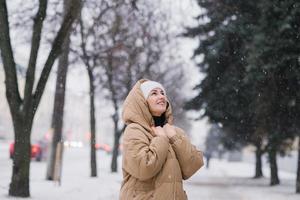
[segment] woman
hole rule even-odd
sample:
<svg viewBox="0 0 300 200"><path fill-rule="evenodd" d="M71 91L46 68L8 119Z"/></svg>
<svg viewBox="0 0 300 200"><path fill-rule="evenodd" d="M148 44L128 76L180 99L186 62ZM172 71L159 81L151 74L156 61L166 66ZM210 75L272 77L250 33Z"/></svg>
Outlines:
<svg viewBox="0 0 300 200"><path fill-rule="evenodd" d="M122 115L123 119L127 126L124 132L123 139L123 161L122 165L123 173L123 181L120 193L120 200L147 200L151 199L156 200L186 200L187 198L182 185L182 181L192 176L203 164L203 157L201 152L196 150L196 148L190 143L183 130L172 125L172 120L171 107L167 99L165 90L160 83L143 79L137 82L128 95L125 101Z"/></svg>

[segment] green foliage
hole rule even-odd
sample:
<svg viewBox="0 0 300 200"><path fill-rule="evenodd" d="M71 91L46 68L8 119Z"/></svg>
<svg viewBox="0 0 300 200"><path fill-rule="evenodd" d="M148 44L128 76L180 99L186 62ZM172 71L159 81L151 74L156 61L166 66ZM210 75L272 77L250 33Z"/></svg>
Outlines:
<svg viewBox="0 0 300 200"><path fill-rule="evenodd" d="M293 138L294 134L298 132L299 126L299 94L300 74L299 61L300 43L299 39L300 29L300 4L294 0L281 1L277 0L275 1L263 1L258 4L261 14L257 24L253 28L255 35L252 41L248 45L249 51L247 71L247 78L254 84L257 91L260 95L256 109L259 111L257 116L266 130L272 131L272 138L277 138L277 140L282 141L282 139Z"/></svg>
<svg viewBox="0 0 300 200"><path fill-rule="evenodd" d="M299 32L300 24L300 4L295 0L282 1L278 0L274 1L269 0L265 1L240 1L227 0L223 1L213 0L198 0L198 4L205 11L198 16L199 26L187 29L185 36L199 38L199 46L194 53L195 57L200 55L204 57L203 61L198 64L200 71L206 75L203 81L198 84L195 89L200 93L187 103L187 108L196 110L205 109L204 116L208 116L212 123L222 123L228 140L242 144L253 143L265 136L271 141L275 141L278 146L278 150L287 148L285 140L292 139L298 131L300 104L299 99L300 70L299 65L300 59L299 55L300 49Z"/></svg>
<svg viewBox="0 0 300 200"><path fill-rule="evenodd" d="M251 140L250 134L254 132L254 113L251 108L252 104L252 100L251 96L255 95L252 89L252 85L245 81L247 65L246 61L247 53L247 47L246 43L252 39L251 33L257 14L256 4L252 2L238 1L198 1L199 5L205 8L205 14L200 15L198 19L209 19L207 23L201 24L199 27L187 29L186 36L199 36L200 40L200 44L195 52L195 56L200 55L204 55L203 62L199 63L200 70L206 74L205 78L196 88L200 88L200 93L188 103L187 107L191 109L205 109L205 115L213 122L223 123L224 131L228 136L224 142L228 148L234 147L234 142L246 143Z"/></svg>

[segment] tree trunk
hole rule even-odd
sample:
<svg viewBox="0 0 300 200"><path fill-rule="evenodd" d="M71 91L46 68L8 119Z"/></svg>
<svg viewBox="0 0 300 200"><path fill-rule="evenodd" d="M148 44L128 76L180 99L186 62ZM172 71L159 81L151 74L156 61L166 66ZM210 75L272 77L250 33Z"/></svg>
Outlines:
<svg viewBox="0 0 300 200"><path fill-rule="evenodd" d="M11 196L26 197L30 197L29 177L30 167L31 149L30 138L32 125L32 121L33 115L31 116L22 115L22 117L18 119L13 120L15 136L14 152L13 159L12 177L9 189L9 195Z"/></svg>
<svg viewBox="0 0 300 200"><path fill-rule="evenodd" d="M35 66L37 58L37 55L40 44L40 37L42 29L42 23L46 15L47 1L45 0L40 0L39 8L34 21L31 51L29 61L29 65L26 74L26 80L24 92L24 100L19 93L15 61L13 54L9 32L10 32L6 2L5 0L0 0L0 24L1 28L0 41L0 49L5 75L6 95L9 105L13 121L15 140L15 154L13 164L13 171L9 191L9 196L29 197L30 195L29 187L30 155L31 149L30 138L32 125L34 116L39 104L45 88L52 67L57 57L61 52L62 48L62 44L81 8L81 0L73 0L71 5L52 44L52 47L48 56L36 85L35 92L33 89L35 78Z"/></svg>
<svg viewBox="0 0 300 200"><path fill-rule="evenodd" d="M260 142L259 141L256 145L256 153L255 151L256 157L256 163L255 174L254 178L259 178L263 177L262 166L262 157L263 153L262 151Z"/></svg>
<svg viewBox="0 0 300 200"><path fill-rule="evenodd" d="M89 80L90 86L90 121L91 135L90 142L91 158L90 162L91 166L91 177L97 177L97 170L96 153L95 147L96 141L96 128L95 123L96 119L95 114L95 106L94 99L95 94L94 77L91 69L88 69Z"/></svg>
<svg viewBox="0 0 300 200"><path fill-rule="evenodd" d="M117 160L119 153L119 143L120 135L121 135L118 131L116 134L115 132L114 143L113 152L111 166L111 172L117 172L118 170L118 165Z"/></svg>
<svg viewBox="0 0 300 200"><path fill-rule="evenodd" d="M63 50L62 54L59 59L58 69L57 73L56 88L54 105L52 117L52 124L51 126L53 131L52 142L51 146L49 150L51 151L48 160L46 179L49 180L53 180L54 178L55 160L57 152L56 153L57 146L60 141L62 141L63 119L64 113L65 93L66 81L67 77L68 65L68 60L70 41L70 34L68 34L63 46Z"/></svg>
<svg viewBox="0 0 300 200"><path fill-rule="evenodd" d="M271 144L271 146L269 150L269 154L270 170L271 171L270 184L271 186L280 184L280 181L278 175L278 171L276 155L276 147L275 149L274 144Z"/></svg>
<svg viewBox="0 0 300 200"><path fill-rule="evenodd" d="M297 171L296 186L296 193L300 193L300 137L298 137L299 141L298 142L298 158Z"/></svg>
<svg viewBox="0 0 300 200"><path fill-rule="evenodd" d="M121 134L121 132L118 127L119 118L118 115L118 109L116 109L113 117L114 127L114 141L113 152L111 164L111 172L117 172L118 170L118 165L117 160L119 153L119 141Z"/></svg>

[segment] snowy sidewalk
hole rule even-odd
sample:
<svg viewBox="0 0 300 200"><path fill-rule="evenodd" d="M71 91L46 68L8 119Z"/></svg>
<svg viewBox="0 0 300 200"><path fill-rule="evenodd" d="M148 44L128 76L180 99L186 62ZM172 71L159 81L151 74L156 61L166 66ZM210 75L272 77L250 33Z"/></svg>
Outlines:
<svg viewBox="0 0 300 200"><path fill-rule="evenodd" d="M122 179L121 172L113 174L110 173L110 164L111 156L101 151L97 151L98 163L98 178L89 178L90 169L89 164L89 148L70 148L65 151L64 156L62 182L61 186L49 181L45 181L46 167L46 162L37 162L33 161L31 164L31 179L30 183L31 193L31 199L38 200L82 200L86 199L93 200L117 200ZM215 160L212 159L210 169L203 168L189 180L184 182L184 187L188 193L189 200L276 200L280 199L289 200L300 200L300 195L294 194L295 186L295 175L287 173L280 173L281 185L270 187L268 178L257 180L251 179L255 167L250 164L237 162L230 162ZM0 151L0 199L15 199L7 196L11 173L11 163L6 153L3 157L3 151ZM265 175L269 174L268 170L264 170ZM119 165L121 160L119 159Z"/></svg>
<svg viewBox="0 0 300 200"><path fill-rule="evenodd" d="M248 163L236 162L231 162L216 160L211 160L209 169L203 168L189 180L184 185L190 200L195 200L199 199L204 200L296 200L300 200L300 195L295 195L295 183L296 175L280 171L279 176L281 180L281 185L269 187L269 171L267 167L263 169L264 175L267 177L260 179L253 179L251 178L254 173L254 165Z"/></svg>

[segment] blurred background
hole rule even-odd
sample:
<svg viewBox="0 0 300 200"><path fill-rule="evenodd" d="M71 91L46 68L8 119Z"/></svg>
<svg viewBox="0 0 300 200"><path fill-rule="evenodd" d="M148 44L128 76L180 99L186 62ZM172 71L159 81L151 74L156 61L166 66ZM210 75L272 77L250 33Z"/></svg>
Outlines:
<svg viewBox="0 0 300 200"><path fill-rule="evenodd" d="M136 81L142 78L154 80L163 84L171 101L176 125L184 129L195 146L205 153L205 166L187 184L186 190L190 199L283 199L287 194L289 199L299 198L300 188L300 147L299 143L300 83L300 3L295 0L282 1L276 0L255 1L183 0L148 1L138 0L72 0L9 1L0 0L0 147L0 198L35 196L36 199L82 199L92 193L92 199L117 199L121 181L122 133L125 127L121 118L123 101ZM86 184L88 189L81 188L75 181ZM68 196L68 190L77 191ZM90 177L98 177L95 182Z"/></svg>

